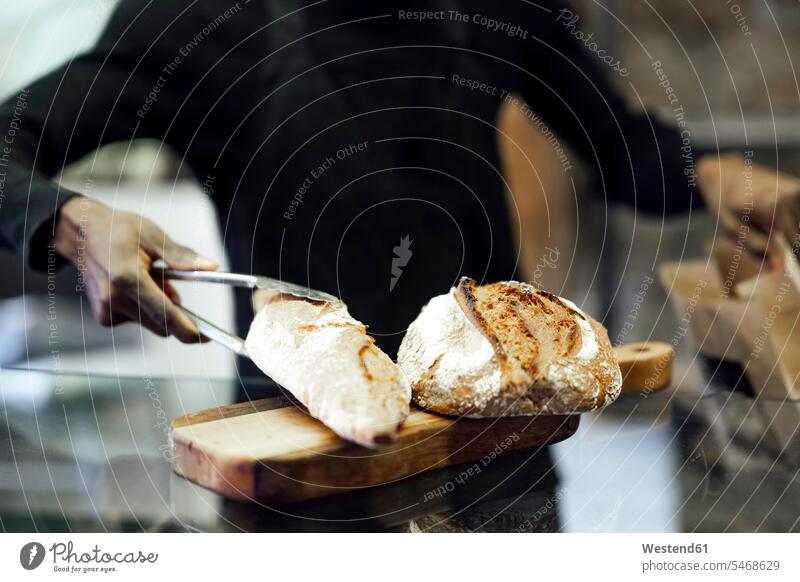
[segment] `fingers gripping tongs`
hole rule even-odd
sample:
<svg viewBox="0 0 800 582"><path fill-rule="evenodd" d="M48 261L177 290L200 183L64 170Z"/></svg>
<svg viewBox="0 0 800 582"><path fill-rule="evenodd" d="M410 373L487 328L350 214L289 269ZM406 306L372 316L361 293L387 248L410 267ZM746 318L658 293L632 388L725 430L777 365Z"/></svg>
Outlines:
<svg viewBox="0 0 800 582"><path fill-rule="evenodd" d="M336 297L330 294L303 286L263 276L212 271L199 271L179 270L168 268L163 261L157 261L153 264L152 271L154 276L164 279L223 284L243 288L272 290L287 294L319 301L339 301ZM177 306L194 320L200 333L209 339L222 345L243 357L249 357L245 347L245 341L240 337L225 330L205 319L183 306Z"/></svg>

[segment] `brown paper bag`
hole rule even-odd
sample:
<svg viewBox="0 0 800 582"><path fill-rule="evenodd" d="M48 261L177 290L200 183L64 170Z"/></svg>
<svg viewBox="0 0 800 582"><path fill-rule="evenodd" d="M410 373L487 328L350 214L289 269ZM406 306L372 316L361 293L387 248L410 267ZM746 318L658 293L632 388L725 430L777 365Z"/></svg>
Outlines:
<svg viewBox="0 0 800 582"><path fill-rule="evenodd" d="M659 276L680 319L679 326L685 327L700 352L709 357L739 364L745 371L748 380L757 396L771 399L800 401L800 293L792 272L770 273L742 249L729 241L714 241L707 261L698 260L664 264Z"/></svg>

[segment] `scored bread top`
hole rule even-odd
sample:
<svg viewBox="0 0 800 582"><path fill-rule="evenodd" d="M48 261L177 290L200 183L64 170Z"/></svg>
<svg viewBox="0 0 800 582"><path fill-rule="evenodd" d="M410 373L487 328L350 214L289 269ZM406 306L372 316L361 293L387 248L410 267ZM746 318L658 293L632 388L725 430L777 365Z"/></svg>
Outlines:
<svg viewBox="0 0 800 582"><path fill-rule="evenodd" d="M410 327L400 350L398 362L412 385L414 401L422 407L447 414L478 416L507 416L543 413L560 414L590 410L604 406L618 396L621 385L621 375L605 328L570 302L525 283L503 282L479 286L474 280L465 277L450 293L434 298Z"/></svg>

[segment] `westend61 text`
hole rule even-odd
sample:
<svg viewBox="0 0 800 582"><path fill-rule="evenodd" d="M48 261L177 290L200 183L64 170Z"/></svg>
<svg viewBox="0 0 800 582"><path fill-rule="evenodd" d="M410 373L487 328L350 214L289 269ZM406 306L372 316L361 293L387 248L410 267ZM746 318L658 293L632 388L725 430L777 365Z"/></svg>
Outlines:
<svg viewBox="0 0 800 582"><path fill-rule="evenodd" d="M668 544L664 545L646 544L642 544L643 553L669 553L673 554L696 553L708 553L708 548L707 544L697 544L679 545L674 545Z"/></svg>

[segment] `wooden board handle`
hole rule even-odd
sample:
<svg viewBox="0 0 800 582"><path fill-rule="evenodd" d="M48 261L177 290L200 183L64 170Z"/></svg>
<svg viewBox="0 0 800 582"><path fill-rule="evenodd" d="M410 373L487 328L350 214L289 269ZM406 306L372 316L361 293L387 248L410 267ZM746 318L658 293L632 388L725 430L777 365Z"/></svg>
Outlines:
<svg viewBox="0 0 800 582"><path fill-rule="evenodd" d="M671 345L663 342L640 342L618 346L614 348L623 377L622 394L639 393L647 393L665 388L670 384L673 355L673 349Z"/></svg>

